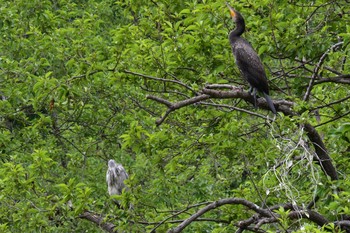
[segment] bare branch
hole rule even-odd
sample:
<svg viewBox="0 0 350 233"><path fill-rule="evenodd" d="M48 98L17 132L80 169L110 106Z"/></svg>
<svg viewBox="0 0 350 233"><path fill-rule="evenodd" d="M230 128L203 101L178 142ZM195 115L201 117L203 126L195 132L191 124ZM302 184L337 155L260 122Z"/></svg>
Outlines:
<svg viewBox="0 0 350 233"><path fill-rule="evenodd" d="M238 89L243 90L243 89L239 87L235 87L229 84L208 84L204 87L207 89L230 89L228 90Z"/></svg>
<svg viewBox="0 0 350 233"><path fill-rule="evenodd" d="M315 211L309 210L303 211L305 210L300 210L298 211L291 211L288 216L291 219L299 219L303 218L304 219L308 219L313 222L317 224L319 226L323 226L329 223L329 221L323 216Z"/></svg>
<svg viewBox="0 0 350 233"><path fill-rule="evenodd" d="M265 224L277 222L279 220L276 218L261 218L263 219L259 219L258 223L256 224L254 228L257 229L258 229L263 225Z"/></svg>
<svg viewBox="0 0 350 233"><path fill-rule="evenodd" d="M176 233L180 232L196 219L207 212L213 209L215 209L223 205L232 204L239 204L243 205L265 217L273 217L269 211L264 209L263 209L257 205L251 202L241 198L225 198L227 199L222 199L218 201L213 202L210 204L201 209L197 212L184 221L175 228L168 231L168 233Z"/></svg>
<svg viewBox="0 0 350 233"><path fill-rule="evenodd" d="M333 45L328 49L327 50L321 57L316 65L315 69L314 70L310 81L305 94L303 98L304 101L306 101L308 100L311 93L312 88L314 84L316 77L317 79L318 73L326 57L330 51L344 43L342 41Z"/></svg>
<svg viewBox="0 0 350 233"><path fill-rule="evenodd" d="M163 104L167 106L168 108L168 109L164 115L159 119L156 122L157 125L159 125L163 123L166 118L171 112L176 110L177 109L193 104L209 98L210 96L201 94L203 95L201 95L175 103L174 104L164 99L158 97L152 96L147 96L148 99L151 99Z"/></svg>
<svg viewBox="0 0 350 233"><path fill-rule="evenodd" d="M348 111L331 119L325 122L323 122L315 126L315 128L329 123L337 120L346 116L350 114L350 111Z"/></svg>
<svg viewBox="0 0 350 233"><path fill-rule="evenodd" d="M254 103L253 97L250 93L242 91L240 88L235 88L233 85L231 88L227 85L220 86L223 88L230 88L232 91L223 91L211 89L209 88L218 87L221 85L206 85L208 86L201 91L202 95L197 96L192 98L181 101L174 104L168 101L161 98L152 96L149 96L146 98L154 100L167 106L169 108L166 112L161 118L156 121L156 124L159 125L163 123L166 118L171 112L183 107L196 103L200 102L203 100L211 98L218 98L222 99L229 98L240 98L252 103ZM321 137L315 129L311 124L306 123L304 126L308 136L314 147L317 156L317 160L320 164L322 169L326 175L330 176L332 180L337 180L338 178L335 167L333 166L332 161L328 153ZM289 116L294 116L299 115L291 110L291 106L295 103L289 101L283 100L273 101L273 102L277 110ZM270 110L264 98L259 98L257 102L257 106Z"/></svg>
<svg viewBox="0 0 350 233"><path fill-rule="evenodd" d="M148 99L150 99L158 102L165 105L169 108L171 108L172 105L174 105L170 102L166 100L156 96L149 95L145 97Z"/></svg>
<svg viewBox="0 0 350 233"><path fill-rule="evenodd" d="M349 99L350 99L350 96L347 96L347 97L331 102L321 106L318 106L309 110L310 112L320 109L327 107L329 107L333 105L341 103Z"/></svg>
<svg viewBox="0 0 350 233"><path fill-rule="evenodd" d="M111 233L117 232L118 231L114 231L115 225L111 223L107 222L104 221L103 217L100 216L100 215L87 211L86 210L83 214L79 215L79 218L86 219L94 223L104 230Z"/></svg>
<svg viewBox="0 0 350 233"><path fill-rule="evenodd" d="M232 86L232 88L231 86L232 91L223 91L215 90L208 88L203 88L202 93L209 95L210 95L211 98L218 98L222 99L229 98L239 98L243 99L252 103L254 103L254 101L252 96L250 93L242 91L241 90L240 88L236 88Z"/></svg>
<svg viewBox="0 0 350 233"><path fill-rule="evenodd" d="M257 229L257 228L253 226L254 227L248 226L244 228L240 228L235 232L237 233L241 233L245 231L246 230L257 233L266 233L266 231L261 229Z"/></svg>
<svg viewBox="0 0 350 233"><path fill-rule="evenodd" d="M310 210L294 210L296 211L291 211L287 216L291 219L299 219L303 218L304 219L308 219L313 222L317 224L319 226L323 226L329 223L329 222L325 217L318 213L314 211ZM271 223L278 222L278 218L276 217L261 218L254 217L257 222L254 228L257 229L261 227L263 225ZM253 222L249 219L250 221L245 222L251 224L256 221L253 221ZM241 227L243 227L242 224Z"/></svg>
<svg viewBox="0 0 350 233"><path fill-rule="evenodd" d="M343 74L342 73L336 70L331 67L327 66L324 66L325 69L335 74L339 75Z"/></svg>
<svg viewBox="0 0 350 233"><path fill-rule="evenodd" d="M331 223L324 216L315 211L308 209L303 209L290 203L278 205L266 209L262 208L254 203L241 198L225 198L217 201L192 205L185 208L184 210L178 211L164 220L159 222L144 222L129 220L130 224L157 225L151 232L155 232L156 229L165 222L172 223L181 223L176 227L169 230L168 233L173 233L180 232L194 221L208 221L229 224L230 220L225 220L209 218L199 218L209 211L228 204L237 204L242 205L255 212L253 216L248 219L233 224L239 228L238 232L243 232L243 230L249 230L249 231L262 233L265 230L259 229L262 225L278 222L280 217L278 214L271 212L282 207L286 210L292 210L288 215L288 218L293 219L307 219L319 226L323 226ZM86 219L94 223L104 230L111 233L114 232L118 232L115 225L109 222L105 222L103 216L89 211L86 211L78 217L84 219ZM170 219L184 213L189 209L202 205L204 204L208 204L185 220L175 220L167 221ZM350 220L344 220L342 221L335 221L334 224L341 227L350 227Z"/></svg>
<svg viewBox="0 0 350 233"><path fill-rule="evenodd" d="M156 114L147 108L143 106L135 99L131 97L129 97L131 100L136 106L150 114L152 116L156 116Z"/></svg>
<svg viewBox="0 0 350 233"><path fill-rule="evenodd" d="M320 164L322 169L325 173L327 175L333 180L337 180L338 176L335 168L332 163L332 161L329 155L321 137L316 130L311 124L307 123L305 125L304 123L305 130L307 133L308 138L309 138L313 145L315 149L315 151L317 155L317 160L318 160Z"/></svg>
<svg viewBox="0 0 350 233"><path fill-rule="evenodd" d="M252 95L248 92L244 92L241 88L239 88L232 86L231 91L224 91L214 90L207 88L202 89L202 93L209 95L210 95L210 98L217 98L221 99L232 98L239 98L251 103L254 104L254 99ZM294 103L286 100L278 101L274 100L273 103L278 111L281 106L282 105L286 105L287 109L294 105ZM259 98L257 101L257 106L263 108L267 110L271 110L267 104L266 100L263 98Z"/></svg>
<svg viewBox="0 0 350 233"><path fill-rule="evenodd" d="M195 94L197 94L197 93L194 89L187 85L177 80L168 79L153 77L154 76L145 75L140 73L134 72L127 70L122 71L127 74L130 74L141 77L153 80L165 82L174 83L184 87L189 90Z"/></svg>
<svg viewBox="0 0 350 233"><path fill-rule="evenodd" d="M231 110L235 110L237 111L244 112L251 115L262 118L266 120L268 120L268 118L263 115L250 111L240 108L228 105L223 104L219 104L204 102L199 102L199 104L204 105L216 107L223 108L227 108Z"/></svg>
<svg viewBox="0 0 350 233"><path fill-rule="evenodd" d="M192 208L194 208L204 204L209 204L207 203L201 203L199 204L188 206L184 209L177 212L171 215L170 217L166 218L160 222L156 223L158 224L149 232L151 233L155 232L157 228L163 224L163 223L168 221L169 219L177 216ZM184 222L182 221L184 220L180 221L180 222ZM168 222L172 223L171 221Z"/></svg>
<svg viewBox="0 0 350 233"><path fill-rule="evenodd" d="M318 84L329 82L335 83L346 84L350 84L350 74L346 74L344 75L340 75L335 77L327 78L323 78L319 79L314 83L315 85Z"/></svg>
<svg viewBox="0 0 350 233"><path fill-rule="evenodd" d="M256 222L256 220L260 217L258 216L260 215L256 214L254 215L248 219L244 220L238 222L237 226L242 229L246 229L247 227L255 222Z"/></svg>
<svg viewBox="0 0 350 233"><path fill-rule="evenodd" d="M66 83L70 83L68 82L72 81L76 79L79 79L87 77L90 75L93 75L100 72L103 72L103 70L96 70L92 71L89 73L76 76L74 76L67 80Z"/></svg>
<svg viewBox="0 0 350 233"><path fill-rule="evenodd" d="M152 233L157 232L156 229L160 226L166 222L167 223L175 224L176 223L181 223L186 220L182 219L176 220L173 220L167 221L171 218L176 216L171 216L160 222L137 222L137 223L145 225L157 225L148 233ZM218 219L208 218L198 218L195 220L193 221L200 222L210 222L221 223L228 224L231 222L227 220Z"/></svg>
<svg viewBox="0 0 350 233"><path fill-rule="evenodd" d="M262 225L270 223L278 222L280 216L271 212L282 207L286 210L292 210L288 216L291 219L307 219L315 223L319 226L323 226L330 223L326 218L317 212L309 209L305 210L300 207L293 205L290 203L274 206L268 209L264 209L253 203L244 199L238 198L226 198L211 203L198 211L180 224L175 228L169 230L168 233L175 233L180 232L199 217L209 211L217 208L223 205L230 204L240 204L245 206L252 211L257 212L253 216L246 220L241 221L234 225L240 228L238 232L249 228L250 231L260 232L259 229ZM350 223L350 221L342 221L340 222L335 222L335 224L343 226L348 226ZM250 226L254 224L255 225L253 228Z"/></svg>
<svg viewBox="0 0 350 233"><path fill-rule="evenodd" d="M199 95L192 98L177 102L178 103L172 103L166 100L159 97L149 95L147 98L158 102L167 106L169 108L166 112L161 118L156 121L156 124L159 125L163 123L166 118L171 112L183 107L211 98L218 98L222 99L227 98L240 98L245 100L251 103L255 103L253 97L250 93L242 91L241 88L237 88L233 86L227 85L223 85L219 84L217 85L209 85L201 91L203 95ZM257 102L257 106L261 107L268 110L270 109L265 99L260 97ZM282 104L289 106L293 106L293 103L288 101L274 101L277 110L279 105ZM233 91L221 91L210 89L214 87L228 88Z"/></svg>
<svg viewBox="0 0 350 233"><path fill-rule="evenodd" d="M347 227L350 227L350 220L343 220L341 221L337 221L333 223L336 225Z"/></svg>

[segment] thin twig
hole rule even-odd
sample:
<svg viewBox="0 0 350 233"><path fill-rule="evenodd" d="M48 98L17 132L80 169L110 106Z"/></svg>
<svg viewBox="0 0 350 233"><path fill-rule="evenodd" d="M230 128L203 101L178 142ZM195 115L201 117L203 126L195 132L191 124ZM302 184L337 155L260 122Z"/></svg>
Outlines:
<svg viewBox="0 0 350 233"><path fill-rule="evenodd" d="M227 108L231 110L234 110L246 113L263 119L268 120L268 118L266 116L250 111L240 108L224 104L219 104L204 102L199 102L199 104L204 105L216 107L223 108Z"/></svg>
<svg viewBox="0 0 350 233"><path fill-rule="evenodd" d="M197 212L184 221L175 228L169 230L168 233L176 233L180 232L196 219L207 212L213 209L215 209L223 205L232 204L239 204L243 205L265 217L271 217L271 214L265 209L263 209L254 203L251 202L241 198L225 198L227 199L223 199L213 202L210 204L201 209Z"/></svg>
<svg viewBox="0 0 350 233"><path fill-rule="evenodd" d="M327 124L331 122L333 122L350 114L350 111L349 111L345 112L345 113L331 119L325 122L323 122L315 126L316 127L314 128L319 127L323 125Z"/></svg>
<svg viewBox="0 0 350 233"><path fill-rule="evenodd" d="M165 82L174 83L184 87L189 90L195 94L197 94L197 93L194 89L187 85L181 82L176 80L160 78L135 72L127 70L122 71L127 74L130 74L153 80Z"/></svg>
<svg viewBox="0 0 350 233"><path fill-rule="evenodd" d="M318 106L314 108L309 109L310 112L321 109L327 107L329 107L333 105L341 103L349 99L350 99L350 96L347 96L347 97L331 102L324 105Z"/></svg>
<svg viewBox="0 0 350 233"><path fill-rule="evenodd" d="M350 84L350 74L346 74L344 75L340 75L335 77L325 78L317 79L319 80L315 81L315 84L327 83L328 82L335 83L346 84Z"/></svg>
<svg viewBox="0 0 350 233"><path fill-rule="evenodd" d="M303 98L304 101L306 101L309 99L311 92L313 86L316 78L317 78L318 74L319 71L325 59L329 52L333 50L335 48L343 44L343 41L342 41L333 45L328 49L327 50L321 57L316 65L315 69L314 70L310 81L305 94Z"/></svg>
<svg viewBox="0 0 350 233"><path fill-rule="evenodd" d="M189 209L197 207L201 205L207 204L209 203L200 203L200 205L196 204L198 205L193 205L189 206L182 210L177 212L166 218L160 222L156 223L158 224L149 232L151 233L155 232L157 228L163 224L168 221L169 223L177 223L178 221L179 220L175 220L176 222L172 221L174 222L169 221L168 220L177 216L185 212L186 211L190 210ZM184 222L182 221L184 220L180 221L180 222Z"/></svg>

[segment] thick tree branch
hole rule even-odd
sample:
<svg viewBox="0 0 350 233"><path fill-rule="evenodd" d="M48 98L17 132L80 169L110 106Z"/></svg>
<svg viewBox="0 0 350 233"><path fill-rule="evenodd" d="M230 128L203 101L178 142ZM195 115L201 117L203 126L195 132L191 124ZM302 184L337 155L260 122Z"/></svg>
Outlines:
<svg viewBox="0 0 350 233"><path fill-rule="evenodd" d="M151 95L148 95L147 98L153 100L162 104L168 107L168 109L164 115L159 119L155 122L158 125L162 124L168 115L172 112L178 109L192 104L199 103L205 99L214 98L218 99L231 98L237 98L242 99L253 104L254 102L253 96L250 93L242 91L242 89L230 85L224 84L226 85L218 84L214 84L212 85L207 85L201 92L202 94L189 99L188 99L174 103L169 102L169 101L159 97ZM287 112L293 104L293 102L282 100L277 101L273 101L277 111L279 108L284 109L283 112ZM264 98L259 98L257 101L257 106L265 109L270 110L269 106ZM214 90L211 88L224 88L231 89L231 91L224 91ZM288 114L292 114L291 112Z"/></svg>
<svg viewBox="0 0 350 233"><path fill-rule="evenodd" d="M167 106L169 108L171 108L173 104L170 102L166 100L156 96L149 95L145 98L152 100L153 100Z"/></svg>
<svg viewBox="0 0 350 233"><path fill-rule="evenodd" d="M336 225L338 225L342 227L350 227L350 220L345 220L341 221L337 221L333 223Z"/></svg>
<svg viewBox="0 0 350 233"><path fill-rule="evenodd" d="M243 92L233 88L236 91L223 91L213 90L209 88L204 88L201 92L205 94L196 97L173 104L166 100L159 98L160 97L149 96L146 98L154 100L167 106L168 110L165 114L161 119L157 120L157 125L160 125L171 112L182 107L210 98L241 98L246 100L250 102L253 102L252 96L249 93ZM313 126L309 124L305 124L305 129L310 140L314 146L316 153L318 157L317 159L320 163L322 168L326 174L330 176L332 180L338 179L336 171L327 152L326 148L320 136ZM294 116L296 114L291 111L290 107L294 103L287 101L274 101L277 110L279 110L286 115ZM266 101L259 99L258 106L264 105L267 110L268 108Z"/></svg>
<svg viewBox="0 0 350 233"><path fill-rule="evenodd" d="M288 217L291 219L299 219L303 218L304 219L308 219L313 222L317 224L319 226L323 226L329 223L329 222L325 217L318 213L314 211L310 210L300 210L298 211L293 211L289 213Z"/></svg>
<svg viewBox="0 0 350 233"><path fill-rule="evenodd" d="M318 160L320 164L322 169L325 173L327 175L333 180L337 180L338 176L335 168L332 163L332 161L329 155L321 137L316 130L311 124L307 123L305 125L304 123L305 130L307 133L308 138L309 138L313 145L317 156L317 160Z"/></svg>
<svg viewBox="0 0 350 233"><path fill-rule="evenodd" d="M137 221L136 223L144 225L157 225L158 227L165 223L165 222L168 223L174 224L175 223L181 223L186 219L170 220L167 219L174 217L173 215L165 220L163 220L159 222L153 222ZM228 224L231 222L227 220L226 220L211 218L198 218L194 221L201 222L208 222L223 223ZM148 233L155 232L156 232L154 228Z"/></svg>
<svg viewBox="0 0 350 233"><path fill-rule="evenodd" d="M178 103L172 103L166 100L155 96L150 96L152 95L147 96L147 99L155 100L156 101L167 106L168 108L168 109L165 114L161 118L156 121L156 124L159 125L163 123L163 122L166 118L171 112L183 107L196 103L209 98L210 96L203 94L192 98L177 102Z"/></svg>
<svg viewBox="0 0 350 233"><path fill-rule="evenodd" d="M222 91L211 89L211 86L206 86L202 91L202 93L209 95L211 99L212 98L224 99L229 98L239 98L251 103L254 104L254 99L252 95L248 92L245 92L240 89L242 88L239 88L232 86L232 91ZM283 100L274 100L273 102L277 110L284 105L285 107L289 108L294 105L294 103L289 101ZM257 106L261 108L263 108L267 110L270 110L269 106L264 98L259 98L257 101Z"/></svg>
<svg viewBox="0 0 350 233"><path fill-rule="evenodd" d="M234 225L240 228L241 232L245 229L248 229L252 231L259 232L259 229L262 225L272 223L278 222L280 217L278 214L274 214L273 211L281 207L282 207L286 210L290 210L292 211L288 214L288 218L293 219L307 219L319 226L323 226L330 223L324 216L315 211L309 210L305 210L300 207L292 205L291 203L280 205L278 205L268 209L264 209L255 204L244 199L238 198L228 198L226 199L222 199L218 201L213 202L201 209L184 221L176 227L168 231L168 233L175 233L180 232L199 217L209 211L217 208L223 205L230 204L238 204L246 206L249 209L257 213L252 216L252 217L246 220L241 221ZM338 222L333 223L340 226L350 226L350 221L340 221ZM250 226L254 224L254 227Z"/></svg>
<svg viewBox="0 0 350 233"><path fill-rule="evenodd" d="M226 198L208 204L185 220L175 220L167 221L171 218L168 218L160 222L142 222L129 220L130 224L155 225L157 226L150 232L155 232L156 228L166 222L169 223L181 223L176 227L169 230L168 233L182 232L189 224L195 221L208 221L229 224L231 221L209 218L199 218L209 211L228 204L239 205L243 205L256 213L248 219L233 224L239 228L238 233L247 230L260 233L265 232L259 228L263 225L278 222L280 217L279 214L272 212L282 207L286 210L291 210L288 215L288 219L307 219L321 227L330 223L324 216L315 211L308 209L305 210L298 206L293 205L290 203L278 205L265 209L247 200L240 198ZM85 219L94 223L107 232L113 233L118 232L115 225L109 222L105 222L103 216L89 211L86 211L78 217L84 219ZM332 222L336 225L343 228L346 227L350 227L350 220L344 220L342 221L338 221ZM206 203L202 203L200 204L192 205L183 210L177 212L173 215L171 217L177 216L186 212L187 210Z"/></svg>
<svg viewBox="0 0 350 233"><path fill-rule="evenodd" d="M177 109L196 103L200 103L202 101L206 99L213 98L218 98L222 99L229 98L238 98L243 99L254 104L254 100L251 94L243 91L239 88L225 84L225 85L214 84L212 85L208 85L201 91L201 95L175 103L172 103L164 99L154 96L147 96L148 99L152 99L168 107L168 109L164 115L159 119L155 122L158 125L162 124L169 114ZM332 180L337 180L338 178L335 167L333 166L332 161L323 142L321 137L312 125L308 124L305 124L304 127L307 134L315 149L316 155L322 169ZM297 116L298 114L292 111L291 107L292 107L294 103L289 101L283 100L274 100L273 102L275 106L277 111L281 112L289 116ZM265 109L270 110L264 98L259 98L257 102L257 106ZM230 91L214 90L213 88L224 88L232 90Z"/></svg>
<svg viewBox="0 0 350 233"><path fill-rule="evenodd" d="M79 215L79 218L86 219L94 223L104 230L111 233L117 232L118 231L114 231L115 225L111 223L107 222L104 221L103 217L100 216L100 215L87 211L86 210L83 214Z"/></svg>
<svg viewBox="0 0 350 233"><path fill-rule="evenodd" d="M263 209L257 205L251 202L241 198L228 198L226 199L222 199L218 201L213 202L210 204L201 209L197 212L184 221L175 228L168 231L168 233L176 233L180 232L199 217L209 211L213 209L215 209L223 205L232 204L239 204L243 205L265 217L273 217L269 211L264 209Z"/></svg>
<svg viewBox="0 0 350 233"><path fill-rule="evenodd" d="M162 221L157 223L155 227L148 233L151 233L156 232L156 229L165 222L169 222L171 221L167 221L171 218L173 218L189 210L189 209L197 207L208 203L201 203L199 204L188 206L184 209L176 212L177 213L172 214L171 216L166 218Z"/></svg>

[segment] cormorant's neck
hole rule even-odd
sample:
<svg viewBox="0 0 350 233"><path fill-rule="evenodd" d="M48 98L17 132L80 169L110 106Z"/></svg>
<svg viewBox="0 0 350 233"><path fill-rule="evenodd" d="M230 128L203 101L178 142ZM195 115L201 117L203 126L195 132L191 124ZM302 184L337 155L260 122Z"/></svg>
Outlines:
<svg viewBox="0 0 350 233"><path fill-rule="evenodd" d="M245 30L245 23L243 18L240 18L236 20L236 27L235 29L231 31L229 37L231 42L235 37L239 37Z"/></svg>

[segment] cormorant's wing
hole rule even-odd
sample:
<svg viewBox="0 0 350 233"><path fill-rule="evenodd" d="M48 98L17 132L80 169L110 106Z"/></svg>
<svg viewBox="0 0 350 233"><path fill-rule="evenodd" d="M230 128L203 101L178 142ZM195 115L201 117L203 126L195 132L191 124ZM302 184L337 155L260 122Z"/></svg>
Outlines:
<svg viewBox="0 0 350 233"><path fill-rule="evenodd" d="M244 38L238 38L232 48L233 52L236 59L236 63L245 79L246 79L251 86L255 88L259 91L264 93L269 94L268 85L265 71L260 59L255 51L249 43Z"/></svg>

